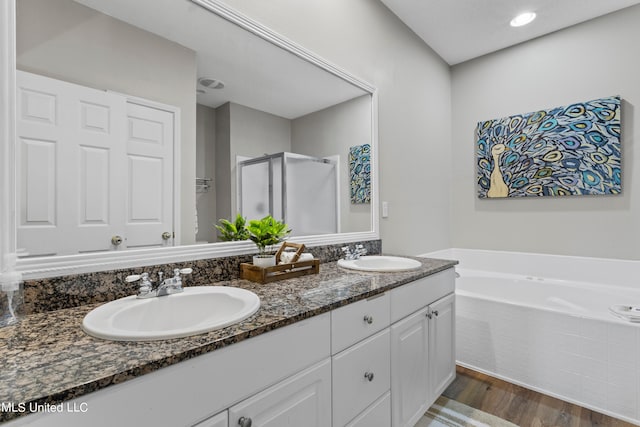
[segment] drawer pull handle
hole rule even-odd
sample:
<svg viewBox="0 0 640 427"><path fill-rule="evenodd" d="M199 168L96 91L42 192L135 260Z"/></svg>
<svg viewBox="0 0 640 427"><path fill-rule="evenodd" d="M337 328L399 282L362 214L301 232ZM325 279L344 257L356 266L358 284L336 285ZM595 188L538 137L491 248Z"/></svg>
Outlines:
<svg viewBox="0 0 640 427"><path fill-rule="evenodd" d="M252 422L251 418L240 417L238 421L238 425L241 427L251 427L252 423Z"/></svg>
<svg viewBox="0 0 640 427"><path fill-rule="evenodd" d="M373 381L374 377L374 373L372 372L365 372L364 376L369 382Z"/></svg>
<svg viewBox="0 0 640 427"><path fill-rule="evenodd" d="M368 324L372 324L373 322L373 317L369 315L365 315L363 320Z"/></svg>

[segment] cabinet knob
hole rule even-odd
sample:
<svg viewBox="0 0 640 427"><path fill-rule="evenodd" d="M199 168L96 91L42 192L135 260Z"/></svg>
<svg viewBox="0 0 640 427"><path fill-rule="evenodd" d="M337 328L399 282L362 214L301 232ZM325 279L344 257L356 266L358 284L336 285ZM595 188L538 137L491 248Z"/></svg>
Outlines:
<svg viewBox="0 0 640 427"><path fill-rule="evenodd" d="M369 315L365 315L363 320L368 324L372 324L373 322L373 317Z"/></svg>
<svg viewBox="0 0 640 427"><path fill-rule="evenodd" d="M241 417L238 421L238 425L241 427L251 427L252 423L252 422L251 418Z"/></svg>
<svg viewBox="0 0 640 427"><path fill-rule="evenodd" d="M433 313L435 316L438 316L439 314L437 310L434 310Z"/></svg>
<svg viewBox="0 0 640 427"><path fill-rule="evenodd" d="M427 312L426 315L426 317L430 319L432 318L432 314L429 312Z"/></svg>
<svg viewBox="0 0 640 427"><path fill-rule="evenodd" d="M111 240L112 245L116 246L120 245L123 241L123 239L121 236L117 235L116 235L112 237Z"/></svg>
<svg viewBox="0 0 640 427"><path fill-rule="evenodd" d="M163 240L168 240L172 237L172 233L168 232L163 232L161 236Z"/></svg>
<svg viewBox="0 0 640 427"><path fill-rule="evenodd" d="M373 381L374 377L374 373L372 372L365 372L364 376L369 382Z"/></svg>

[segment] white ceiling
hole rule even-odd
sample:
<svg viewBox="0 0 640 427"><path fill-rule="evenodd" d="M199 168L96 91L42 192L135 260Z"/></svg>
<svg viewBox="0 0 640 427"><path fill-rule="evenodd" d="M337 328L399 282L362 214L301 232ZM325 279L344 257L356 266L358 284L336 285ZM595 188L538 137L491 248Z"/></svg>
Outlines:
<svg viewBox="0 0 640 427"><path fill-rule="evenodd" d="M640 0L380 0L449 64L453 65L583 22L614 11L640 3ZM537 14L536 20L524 27L513 28L508 24L515 15L529 10Z"/></svg>

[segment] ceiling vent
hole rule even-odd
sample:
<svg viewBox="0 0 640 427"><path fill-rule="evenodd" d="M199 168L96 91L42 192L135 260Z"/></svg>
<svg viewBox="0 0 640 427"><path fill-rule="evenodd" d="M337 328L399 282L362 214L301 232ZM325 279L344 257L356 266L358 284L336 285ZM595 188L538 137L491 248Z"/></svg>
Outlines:
<svg viewBox="0 0 640 427"><path fill-rule="evenodd" d="M198 79L198 83L202 86L211 89L221 89L225 87L225 85L221 80L205 77L203 77Z"/></svg>

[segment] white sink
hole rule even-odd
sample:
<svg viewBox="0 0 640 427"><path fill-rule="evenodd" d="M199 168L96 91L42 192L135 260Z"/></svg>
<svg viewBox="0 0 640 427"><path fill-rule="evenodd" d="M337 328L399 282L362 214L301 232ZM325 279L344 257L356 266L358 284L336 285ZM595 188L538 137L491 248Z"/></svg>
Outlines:
<svg viewBox="0 0 640 427"><path fill-rule="evenodd" d="M360 258L352 260L346 260L342 259L338 261L338 266L354 270L380 272L393 272L414 270L420 268L422 264L416 260L402 257L390 256L380 256L373 255L369 256L361 256Z"/></svg>
<svg viewBox="0 0 640 427"><path fill-rule="evenodd" d="M85 332L95 337L118 341L142 341L159 340L190 336L225 327L241 321L254 314L260 308L260 298L254 293L245 289L222 286L200 286L184 288L184 292L166 296L138 299L134 296L119 299L97 307L85 316L82 326Z"/></svg>

